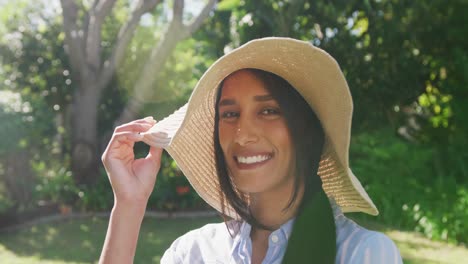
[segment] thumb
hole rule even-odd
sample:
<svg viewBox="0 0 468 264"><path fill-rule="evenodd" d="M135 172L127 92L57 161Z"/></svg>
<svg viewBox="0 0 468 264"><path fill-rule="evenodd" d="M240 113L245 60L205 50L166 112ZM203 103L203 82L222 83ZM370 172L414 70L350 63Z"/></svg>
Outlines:
<svg viewBox="0 0 468 264"><path fill-rule="evenodd" d="M145 159L154 163L159 167L161 162L161 159L163 148L151 146L148 154Z"/></svg>

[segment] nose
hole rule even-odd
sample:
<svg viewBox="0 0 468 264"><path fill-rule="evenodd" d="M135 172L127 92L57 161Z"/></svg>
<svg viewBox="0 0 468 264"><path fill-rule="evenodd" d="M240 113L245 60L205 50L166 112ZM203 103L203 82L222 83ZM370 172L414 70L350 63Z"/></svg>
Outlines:
<svg viewBox="0 0 468 264"><path fill-rule="evenodd" d="M246 118L244 118L240 117L236 129L236 131L235 142L242 146L257 142L258 138L258 137L254 122L251 120L246 120Z"/></svg>

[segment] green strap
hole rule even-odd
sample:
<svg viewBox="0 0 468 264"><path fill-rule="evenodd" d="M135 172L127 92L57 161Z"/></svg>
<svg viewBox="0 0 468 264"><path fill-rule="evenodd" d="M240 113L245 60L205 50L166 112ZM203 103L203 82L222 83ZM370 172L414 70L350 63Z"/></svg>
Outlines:
<svg viewBox="0 0 468 264"><path fill-rule="evenodd" d="M283 263L310 263L331 264L335 262L336 248L336 230L333 212L328 198L322 189L315 194L312 200L305 204L302 211L296 218L292 232L288 242L287 250L283 259Z"/></svg>

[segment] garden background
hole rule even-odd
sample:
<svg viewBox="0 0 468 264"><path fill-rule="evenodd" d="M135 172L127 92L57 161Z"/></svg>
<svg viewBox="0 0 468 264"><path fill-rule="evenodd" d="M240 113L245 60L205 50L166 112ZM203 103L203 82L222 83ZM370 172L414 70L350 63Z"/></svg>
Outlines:
<svg viewBox="0 0 468 264"><path fill-rule="evenodd" d="M107 0L88 0L14 1L0 0L0 229L10 234L7 238L0 232L0 241L6 241L22 234L7 231L18 224L57 214L65 217L81 213L107 212L112 208L113 194L100 161L101 155L115 126L131 120L151 115L159 120L185 103L200 76L217 58L251 39L267 36L287 36L308 41L328 51L339 63L348 81L354 100L354 111L350 161L351 167L380 210L380 216L374 217L351 214L358 221L383 224L385 228L404 231L415 231L430 239L464 247L468 241L468 96L468 1L381 0L349 1L262 0L258 1L230 0L217 1ZM209 209L193 190L173 160L165 154L156 186L148 205L150 211L175 212L205 211ZM136 150L141 156L148 150L144 144L137 144ZM100 244L92 244L98 252Z"/></svg>

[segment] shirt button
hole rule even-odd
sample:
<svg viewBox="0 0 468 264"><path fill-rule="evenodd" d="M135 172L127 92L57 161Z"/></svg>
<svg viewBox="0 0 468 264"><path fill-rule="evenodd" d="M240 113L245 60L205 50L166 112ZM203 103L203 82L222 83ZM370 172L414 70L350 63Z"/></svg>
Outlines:
<svg viewBox="0 0 468 264"><path fill-rule="evenodd" d="M272 235L271 239L273 243L277 243L279 239L277 235Z"/></svg>

